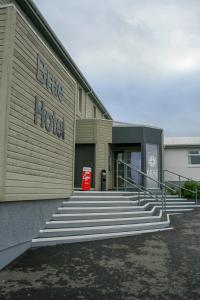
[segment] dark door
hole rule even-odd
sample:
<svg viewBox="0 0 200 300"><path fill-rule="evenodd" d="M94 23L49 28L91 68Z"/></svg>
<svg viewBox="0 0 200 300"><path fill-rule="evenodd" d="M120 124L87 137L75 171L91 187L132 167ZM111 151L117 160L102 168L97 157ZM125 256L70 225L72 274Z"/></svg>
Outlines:
<svg viewBox="0 0 200 300"><path fill-rule="evenodd" d="M91 167L92 169L92 182L91 187L94 188L94 180L95 166L94 162L95 162L94 158L95 150L94 144L76 144L75 149L75 173L74 184L75 188L79 188L81 187L82 177L82 173L83 167Z"/></svg>

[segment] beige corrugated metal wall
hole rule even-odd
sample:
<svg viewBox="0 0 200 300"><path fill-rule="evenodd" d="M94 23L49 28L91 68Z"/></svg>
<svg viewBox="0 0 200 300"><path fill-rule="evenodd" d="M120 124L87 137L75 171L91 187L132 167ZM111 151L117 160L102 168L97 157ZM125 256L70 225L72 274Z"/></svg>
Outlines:
<svg viewBox="0 0 200 300"><path fill-rule="evenodd" d="M74 136L76 87L76 83L69 74L67 70L52 53L40 38L38 33L31 27L21 14L16 11L14 7L9 7L1 10L0 18L7 19L7 25L4 30L5 37L4 44L6 57L3 61L6 66L2 75L4 79L8 76L6 85L1 86L1 93L5 93L0 102L4 105L1 113L4 117L1 121L4 140L1 144L5 145L4 150L0 157L1 174L1 200L21 200L44 199L67 197L72 193L73 185L73 168ZM34 124L35 97L37 96L44 102L46 111L50 114L54 112L61 121L64 117L65 133L65 138L63 139L50 132L48 132L38 124ZM63 86L64 98L62 103L44 86L39 83L36 77L37 71L37 59L38 53L42 57L48 69Z"/></svg>
<svg viewBox="0 0 200 300"><path fill-rule="evenodd" d="M110 180L111 173L108 165L110 152L109 149L110 145L112 142L112 120L94 119L87 119L83 120L77 120L76 125L76 144L95 144L95 189L100 191L100 182L101 170L104 169L107 171L107 188L110 188L111 182L111 178Z"/></svg>

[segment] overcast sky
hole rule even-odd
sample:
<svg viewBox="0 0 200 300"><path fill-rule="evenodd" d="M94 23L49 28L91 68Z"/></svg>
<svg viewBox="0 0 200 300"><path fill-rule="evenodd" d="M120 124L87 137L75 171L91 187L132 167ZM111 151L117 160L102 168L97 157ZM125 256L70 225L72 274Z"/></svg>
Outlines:
<svg viewBox="0 0 200 300"><path fill-rule="evenodd" d="M115 120L141 124L148 124L164 128L166 136L200 136L200 0L80 0L34 0L39 9L102 101Z"/></svg>

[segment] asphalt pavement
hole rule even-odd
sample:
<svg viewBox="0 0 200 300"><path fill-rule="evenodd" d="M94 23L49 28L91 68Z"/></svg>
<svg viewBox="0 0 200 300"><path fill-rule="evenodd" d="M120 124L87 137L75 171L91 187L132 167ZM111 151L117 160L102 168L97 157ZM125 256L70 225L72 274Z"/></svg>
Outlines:
<svg viewBox="0 0 200 300"><path fill-rule="evenodd" d="M72 300L78 299L83 300L133 300L137 299L148 300L200 300L200 209L183 214L176 215L171 218L174 230L140 235L131 237L81 243L70 245L63 245L39 248L28 251L0 272L0 300L6 299L11 300L41 300L61 300L65 299Z"/></svg>

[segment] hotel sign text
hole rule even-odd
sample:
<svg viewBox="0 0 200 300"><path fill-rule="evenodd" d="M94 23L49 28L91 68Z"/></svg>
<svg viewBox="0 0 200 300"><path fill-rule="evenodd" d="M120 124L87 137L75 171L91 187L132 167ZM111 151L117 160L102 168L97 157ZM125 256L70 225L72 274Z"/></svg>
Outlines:
<svg viewBox="0 0 200 300"><path fill-rule="evenodd" d="M57 116L57 114L53 111L49 111L46 107L44 101L37 96L36 95L35 100L34 123L37 124L39 123L41 128L45 128L47 132L51 133L55 135L59 138L60 138L64 139L65 135L64 130L64 118ZM60 104L63 102L64 98L63 87L61 84L53 74L49 71L48 67L44 62L41 56L38 53L37 60L37 72L36 77L40 84L50 91L53 96L60 102Z"/></svg>
<svg viewBox="0 0 200 300"><path fill-rule="evenodd" d="M48 67L44 62L41 56L38 53L37 60L37 79L46 89L50 91L52 95L56 97L60 102L62 102L64 97L64 92L63 87L61 84L53 74L49 71Z"/></svg>

